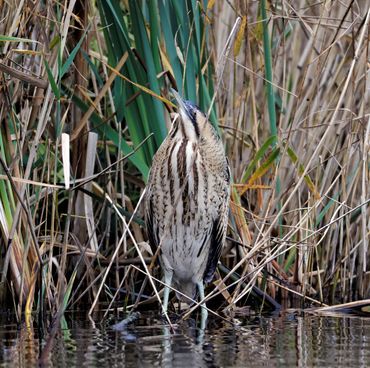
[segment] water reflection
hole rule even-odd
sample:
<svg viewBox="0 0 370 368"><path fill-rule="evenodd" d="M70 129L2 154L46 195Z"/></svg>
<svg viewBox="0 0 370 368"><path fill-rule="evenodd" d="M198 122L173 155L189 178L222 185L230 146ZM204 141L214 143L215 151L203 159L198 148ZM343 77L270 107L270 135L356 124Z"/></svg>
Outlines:
<svg viewBox="0 0 370 368"><path fill-rule="evenodd" d="M370 362L370 319L358 317L328 317L308 315L302 316L291 313L283 313L279 316L256 317L238 321L239 325L235 327L223 321L210 319L203 336L194 319L176 325L173 331L153 314L144 315L122 331L117 331L112 328L113 324L124 317L101 321L98 316L91 321L84 316L68 314L52 345L52 349L47 361L47 366L70 367L74 366L87 367L185 367L189 368L202 367L323 367L368 367ZM37 328L36 324L18 326L9 318L0 316L0 367L24 367L37 366L40 352L45 347L45 339Z"/></svg>

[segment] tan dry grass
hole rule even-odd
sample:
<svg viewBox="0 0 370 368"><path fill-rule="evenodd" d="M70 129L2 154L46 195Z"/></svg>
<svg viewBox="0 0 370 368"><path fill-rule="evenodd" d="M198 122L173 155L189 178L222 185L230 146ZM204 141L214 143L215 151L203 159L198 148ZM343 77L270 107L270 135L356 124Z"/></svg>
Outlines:
<svg viewBox="0 0 370 368"><path fill-rule="evenodd" d="M250 280L256 279L262 269L278 258L281 269L273 270L283 280L282 270L294 284L298 284L298 290L322 301L348 300L365 297L369 292L368 276L369 206L369 152L368 148L370 116L368 79L369 75L369 7L367 2L352 2L348 4L325 2L311 6L305 1L283 1L270 8L269 28L272 35L273 81L278 102L278 136L282 154L277 168L264 175L260 183L271 190L249 189L242 197L243 206L247 209L248 232L252 235L252 251L243 250L245 263L254 259L254 269L250 270ZM256 16L256 2L236 2L234 10L226 3L217 3L216 36L218 51L227 28L236 13L247 18L247 24L245 41L237 57L230 63L228 72L224 77L224 91L220 95L220 121L224 125L235 179L238 184L248 162L269 135L269 129L263 68L263 49L260 32L260 21ZM240 241L245 241L244 230L239 225L233 228ZM287 151L289 146L295 153L299 161L294 163ZM288 265L287 258L296 253L294 264ZM276 177L281 181L281 190L276 192ZM244 290L234 297L235 302L248 291ZM307 174L312 182L311 186L303 178Z"/></svg>
<svg viewBox="0 0 370 368"><path fill-rule="evenodd" d="M331 303L358 299L369 295L369 158L370 136L369 69L369 5L367 1L309 3L303 0L274 2L268 9L268 28L271 39L273 81L266 81L261 20L258 16L259 1L217 1L207 12L210 22L212 56L215 64L219 61L235 19L240 16L246 29L238 35L236 52L227 61L216 100L222 129L234 178L229 235L240 243L227 243L222 261L231 271L219 277L219 289L209 290L209 300L218 294L229 308L243 304L256 284L278 301L293 293L312 298L306 300ZM56 80L58 73L56 36L60 36L60 49L65 60L88 26L88 13L92 16L92 29L82 47L95 59L105 60L105 47L96 10L80 7L88 2L66 1L67 7L51 0L45 7L36 2L22 1L18 4L6 3L0 7L0 34L31 39L39 42L1 42L1 75L0 114L2 145L1 156L8 171L3 170L0 180L1 188L0 225L2 237L0 258L1 278L1 305L10 305L5 298L11 294L20 314L25 305L27 311L34 310L38 303L55 312L82 299L90 305L117 297L111 289L124 287L129 296L137 293L143 277L127 260L148 254L139 220L128 227L114 213L106 198L111 198L118 208L133 213L138 198L131 198L143 189L143 181L131 172L113 145L88 134L90 114L95 111L123 134L113 112L105 107L113 101L111 86L114 74L101 63L101 75L106 87L100 89L95 76L82 57L77 58L62 84L75 91L91 107L85 116L70 99L56 99L45 68L46 60ZM266 83L272 83L276 100L279 158L264 170L260 169L273 147L265 151L255 169L253 182L242 181L248 165L271 135L266 94ZM72 133L71 160L71 186L91 179L93 184L83 187L97 197L78 191L65 191L61 171L62 147L58 130ZM97 48L90 51L88 42L96 42ZM130 229L135 239L122 236ZM72 287L71 298L65 298ZM144 291L151 294L152 289L148 287ZM121 170L115 171L115 161Z"/></svg>

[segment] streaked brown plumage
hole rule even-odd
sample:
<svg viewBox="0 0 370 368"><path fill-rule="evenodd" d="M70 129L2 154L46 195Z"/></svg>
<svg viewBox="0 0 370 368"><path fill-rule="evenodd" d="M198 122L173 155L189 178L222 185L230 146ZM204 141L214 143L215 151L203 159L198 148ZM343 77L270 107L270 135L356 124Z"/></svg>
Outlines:
<svg viewBox="0 0 370 368"><path fill-rule="evenodd" d="M203 112L191 102L182 100L178 94L174 91L179 107L179 117L175 119L168 135L154 156L150 172L145 199L146 207L146 219L149 241L155 249L160 246L160 261L164 274L165 284L174 286L178 291L177 298L190 304L192 302L180 293L194 299L198 285L200 299L204 298L203 281L208 282L212 279L221 253L226 234L230 189L230 172L222 143L215 130ZM165 288L163 307L167 312L169 289ZM202 308L202 313L206 314L206 309Z"/></svg>

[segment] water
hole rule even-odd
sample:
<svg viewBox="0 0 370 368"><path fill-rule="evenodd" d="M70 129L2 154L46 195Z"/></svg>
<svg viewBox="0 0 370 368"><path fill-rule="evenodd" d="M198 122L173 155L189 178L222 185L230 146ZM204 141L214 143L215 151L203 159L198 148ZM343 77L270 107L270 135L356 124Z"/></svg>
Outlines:
<svg viewBox="0 0 370 368"><path fill-rule="evenodd" d="M196 323L192 320L179 324L172 335L162 321L153 314L143 315L123 331L115 331L112 327L119 318L100 321L98 317L90 321L85 315L67 315L62 328L58 330L52 342L50 351L45 362L45 366L66 367L184 367L189 368L206 367L370 367L370 318L350 316L342 317L306 315L285 312L275 316L263 317L250 317L236 321L239 325L235 327L226 322L211 318L204 333L195 327ZM0 315L0 367L27 367L38 366L40 352L45 347L47 334L43 337L36 324L18 326L8 318Z"/></svg>

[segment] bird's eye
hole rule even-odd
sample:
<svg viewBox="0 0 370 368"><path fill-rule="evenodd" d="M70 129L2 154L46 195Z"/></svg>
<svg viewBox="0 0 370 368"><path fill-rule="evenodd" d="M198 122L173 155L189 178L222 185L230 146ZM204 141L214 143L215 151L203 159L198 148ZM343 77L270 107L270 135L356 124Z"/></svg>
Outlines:
<svg viewBox="0 0 370 368"><path fill-rule="evenodd" d="M194 109L192 109L190 115L191 115L191 119L195 124L196 120L196 110Z"/></svg>

